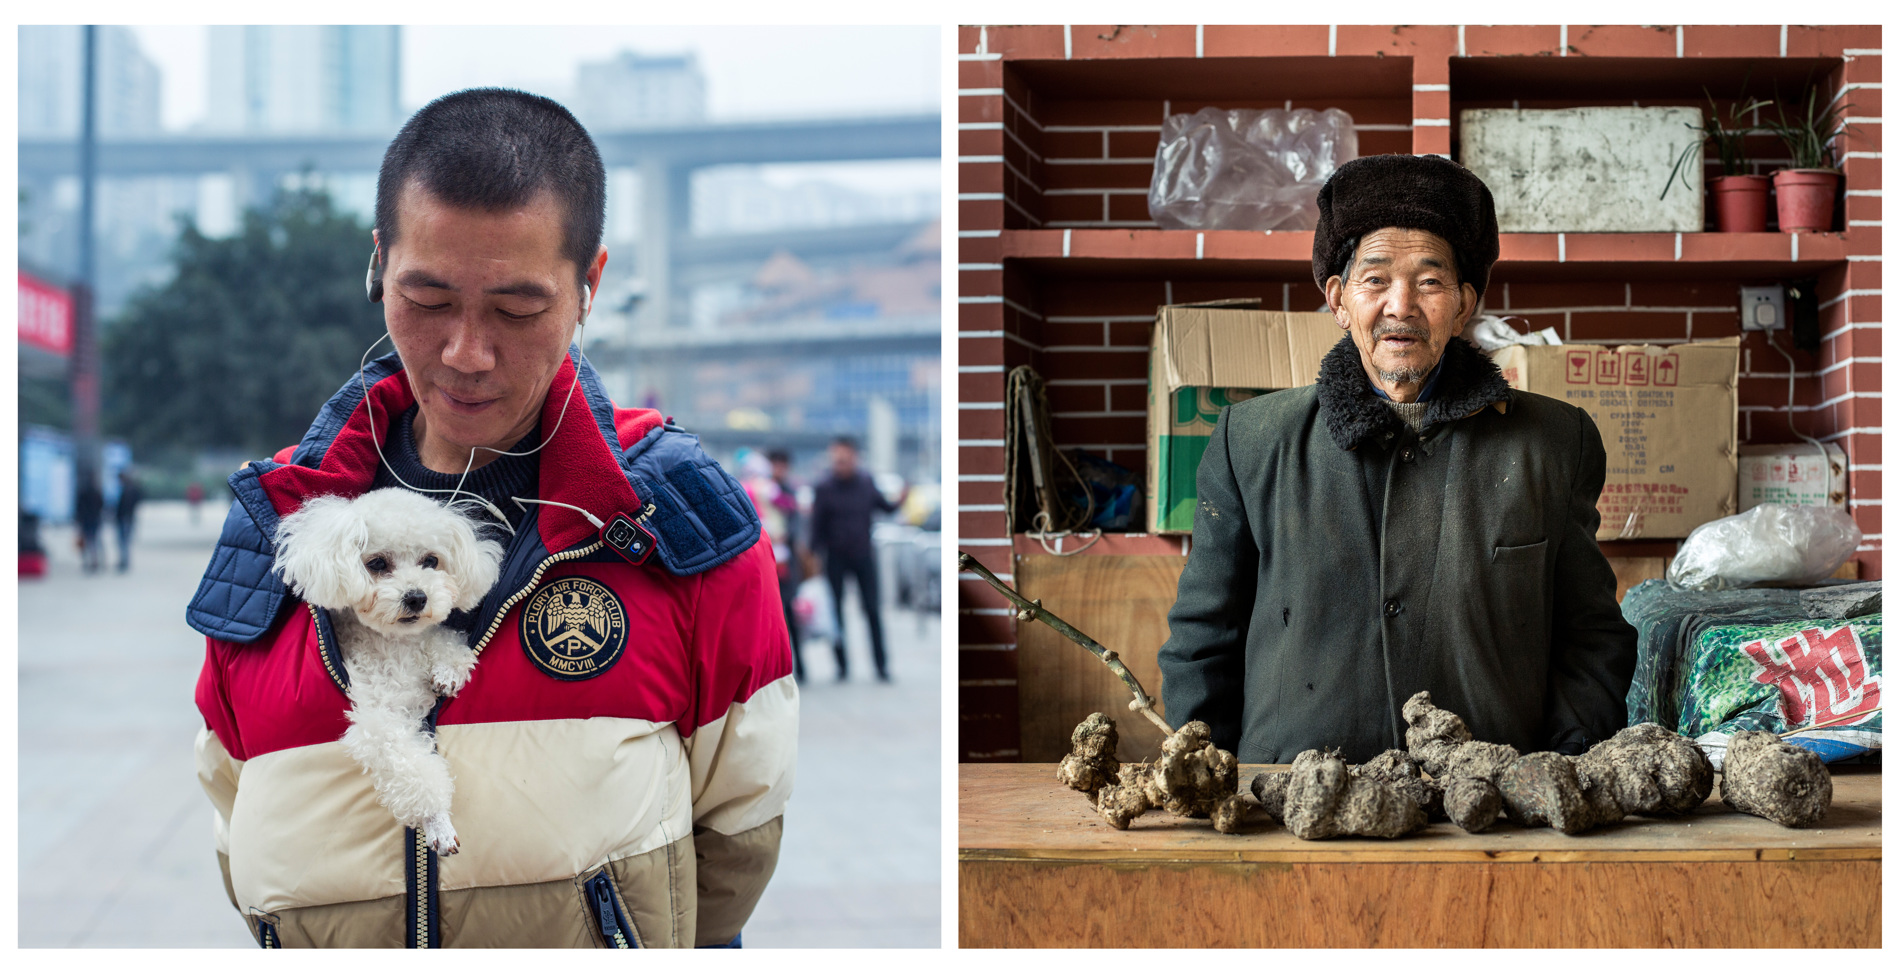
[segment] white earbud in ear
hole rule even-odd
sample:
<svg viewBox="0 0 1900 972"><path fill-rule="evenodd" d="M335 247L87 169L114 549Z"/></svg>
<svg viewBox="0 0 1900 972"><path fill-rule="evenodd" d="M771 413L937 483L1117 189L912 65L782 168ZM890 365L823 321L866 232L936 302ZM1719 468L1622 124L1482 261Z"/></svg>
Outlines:
<svg viewBox="0 0 1900 972"><path fill-rule="evenodd" d="M577 325L584 325L585 318L591 310L592 295L590 286L584 283L582 286L583 294L580 311L580 317L577 321Z"/></svg>

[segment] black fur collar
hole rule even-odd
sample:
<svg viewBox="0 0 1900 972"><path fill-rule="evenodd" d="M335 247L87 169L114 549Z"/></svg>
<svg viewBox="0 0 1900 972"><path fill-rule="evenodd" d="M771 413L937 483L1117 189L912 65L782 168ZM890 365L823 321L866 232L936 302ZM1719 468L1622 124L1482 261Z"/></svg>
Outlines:
<svg viewBox="0 0 1900 972"><path fill-rule="evenodd" d="M1319 401L1329 435L1341 449L1351 451L1366 440L1388 432L1399 433L1405 427L1392 408L1374 392L1356 347L1349 334L1323 357L1317 381ZM1449 342L1441 359L1442 372L1426 414L1426 426L1462 418L1508 397L1509 387L1491 358L1460 337Z"/></svg>

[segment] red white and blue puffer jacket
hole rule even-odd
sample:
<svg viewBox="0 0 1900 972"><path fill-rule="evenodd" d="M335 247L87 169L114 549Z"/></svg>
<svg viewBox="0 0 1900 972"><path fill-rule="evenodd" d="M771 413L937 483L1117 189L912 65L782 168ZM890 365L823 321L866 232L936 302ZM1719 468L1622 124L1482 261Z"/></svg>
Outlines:
<svg viewBox="0 0 1900 972"><path fill-rule="evenodd" d="M620 513L649 533L651 552L637 565L608 547L600 530L571 509L536 505L507 547L499 582L465 624L479 659L469 684L432 713L438 745L456 777L453 813L463 849L440 860L378 804L369 779L342 751L347 680L329 616L293 597L270 568L276 521L316 495L364 493L377 467L370 415L355 377L326 406L300 445L232 476L236 501L187 619L209 639L196 697L207 726L196 744L199 777L216 810L216 842L231 899L263 946L689 946L733 943L775 867L784 810L793 782L798 702L771 549L741 488L698 448L697 440L651 411L614 408L587 363L571 354L549 391L541 424L554 432L541 454L538 498L584 507L611 527ZM414 398L392 354L365 369L379 434ZM562 604L600 607L582 641L563 640ZM574 381L581 382L564 422L558 413Z"/></svg>

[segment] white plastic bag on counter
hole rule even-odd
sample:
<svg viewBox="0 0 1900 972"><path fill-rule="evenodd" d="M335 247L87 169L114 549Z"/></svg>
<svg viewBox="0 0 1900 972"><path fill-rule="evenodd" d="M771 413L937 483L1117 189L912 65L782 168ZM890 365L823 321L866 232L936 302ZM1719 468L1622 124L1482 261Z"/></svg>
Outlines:
<svg viewBox="0 0 1900 972"><path fill-rule="evenodd" d="M1757 586L1810 586L1832 575L1861 543L1862 532L1846 512L1836 507L1761 504L1739 515L1722 518L1696 527L1682 544L1666 575L1670 584L1679 589L1716 590Z"/></svg>
<svg viewBox="0 0 1900 972"><path fill-rule="evenodd" d="M1552 326L1527 334L1519 333L1509 322L1510 318L1491 315L1480 315L1471 320L1468 331L1470 339L1483 350L1489 352L1515 345L1533 345L1556 346L1563 344L1561 337Z"/></svg>
<svg viewBox="0 0 1900 972"><path fill-rule="evenodd" d="M1164 229L1227 230L1312 230L1318 221L1316 198L1320 187L1338 166L1357 157L1357 140L1350 115L1341 110L1223 109L1208 107L1192 114L1170 115L1164 122L1149 194L1150 216Z"/></svg>

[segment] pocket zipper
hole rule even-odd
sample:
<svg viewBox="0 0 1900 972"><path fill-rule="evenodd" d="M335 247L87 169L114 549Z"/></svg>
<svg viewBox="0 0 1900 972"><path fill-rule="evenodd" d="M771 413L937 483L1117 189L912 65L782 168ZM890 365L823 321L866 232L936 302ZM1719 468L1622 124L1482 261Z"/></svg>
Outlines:
<svg viewBox="0 0 1900 972"><path fill-rule="evenodd" d="M608 873L604 868L598 875L586 882L585 886L597 916L602 937L614 948L625 949L637 947L630 939L630 928L612 887Z"/></svg>

